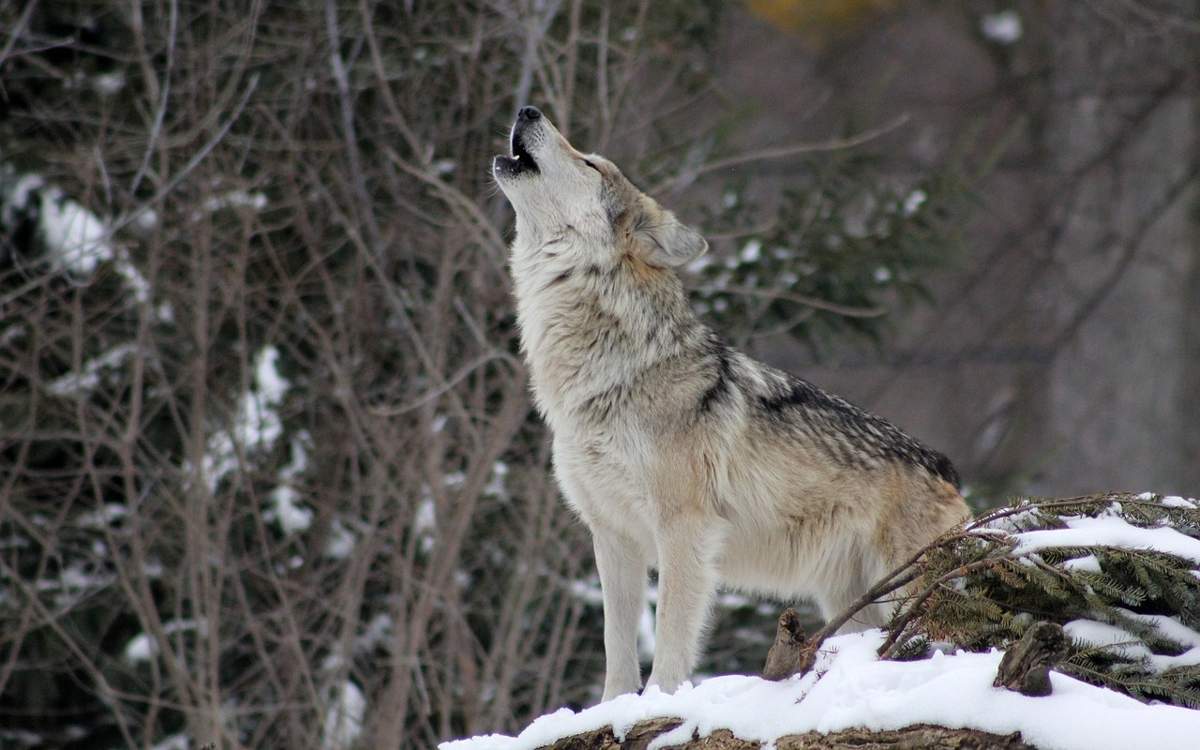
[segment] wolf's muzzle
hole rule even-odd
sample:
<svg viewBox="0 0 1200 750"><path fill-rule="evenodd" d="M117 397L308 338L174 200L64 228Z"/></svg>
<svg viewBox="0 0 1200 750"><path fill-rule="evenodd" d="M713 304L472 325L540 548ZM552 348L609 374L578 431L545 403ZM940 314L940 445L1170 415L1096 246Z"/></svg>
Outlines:
<svg viewBox="0 0 1200 750"><path fill-rule="evenodd" d="M511 157L498 156L494 159L493 170L497 176L510 177L528 173L537 174L540 170L527 145L531 135L531 131L537 128L543 115L536 107L524 106L518 110L517 117L511 132L510 146Z"/></svg>

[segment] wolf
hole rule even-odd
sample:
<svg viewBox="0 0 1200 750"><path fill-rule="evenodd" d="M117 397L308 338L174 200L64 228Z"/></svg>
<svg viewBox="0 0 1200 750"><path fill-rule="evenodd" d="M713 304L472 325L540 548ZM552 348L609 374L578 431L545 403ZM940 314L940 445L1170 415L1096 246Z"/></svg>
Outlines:
<svg viewBox="0 0 1200 750"><path fill-rule="evenodd" d="M602 590L606 663L603 701L642 687L636 640L650 567L658 570L659 595L655 628L656 647L648 683L670 692L688 678L696 664L711 602L718 585L783 599L812 598L827 619L855 601L880 577L937 536L969 516L952 463L888 423L800 378L761 363L728 346L692 312L676 269L706 252L706 239L633 185L609 159L576 150L537 108L522 106L510 133L510 154L494 157L493 177L515 211L516 231L510 255L521 341L537 408L553 432L553 470L566 502L590 529ZM875 603L849 628L881 625L888 611Z"/></svg>

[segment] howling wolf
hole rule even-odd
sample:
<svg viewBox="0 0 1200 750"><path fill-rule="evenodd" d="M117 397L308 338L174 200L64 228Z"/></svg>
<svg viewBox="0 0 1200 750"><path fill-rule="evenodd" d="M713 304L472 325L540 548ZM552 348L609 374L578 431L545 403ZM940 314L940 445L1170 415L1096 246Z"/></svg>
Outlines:
<svg viewBox="0 0 1200 750"><path fill-rule="evenodd" d="M718 585L789 599L811 596L828 618L859 598L875 580L938 535L969 516L948 458L923 446L891 424L793 375L774 369L730 348L692 313L675 269L706 252L707 240L635 187L608 159L577 151L536 108L522 107L511 132L511 155L494 158L493 175L516 212L516 238L510 251L522 342L538 408L553 430L554 471L567 502L590 528L603 594L606 665L604 700L641 687L635 639L650 565L659 571L656 650L648 683L670 692L689 676L696 663L710 603ZM883 623L885 604L875 604L852 626L859 629Z"/></svg>

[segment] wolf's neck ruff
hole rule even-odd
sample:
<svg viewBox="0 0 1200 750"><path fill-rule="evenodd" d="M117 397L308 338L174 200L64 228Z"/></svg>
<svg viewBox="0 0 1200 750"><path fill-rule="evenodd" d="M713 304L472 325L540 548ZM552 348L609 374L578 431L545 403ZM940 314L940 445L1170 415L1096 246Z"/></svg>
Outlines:
<svg viewBox="0 0 1200 750"><path fill-rule="evenodd" d="M567 429L571 419L605 420L638 403L640 381L655 377L688 350L699 348L707 332L690 312L679 280L669 270L653 268L611 247L601 254L581 245L587 240L569 233L565 239L536 248L525 248L520 234L514 246L512 269L516 284L521 343L529 364L538 406L556 429Z"/></svg>

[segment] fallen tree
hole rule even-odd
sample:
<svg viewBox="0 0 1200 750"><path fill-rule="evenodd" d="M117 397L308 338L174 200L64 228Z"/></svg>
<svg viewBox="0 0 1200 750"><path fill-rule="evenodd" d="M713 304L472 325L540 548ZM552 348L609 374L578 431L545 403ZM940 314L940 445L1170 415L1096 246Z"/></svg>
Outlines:
<svg viewBox="0 0 1200 750"><path fill-rule="evenodd" d="M958 750L1026 750L1034 747L1023 742L1018 733L1000 735L968 729L952 729L930 725L918 725L898 730L885 731L847 730L825 734L814 732L780 737L773 742L776 750ZM675 719L655 719L636 725L619 739L610 727L564 738L548 746L549 750L645 750L653 740L676 728L680 722ZM689 750L758 750L764 743L738 738L727 730L719 730L704 737L699 737L674 747Z"/></svg>

